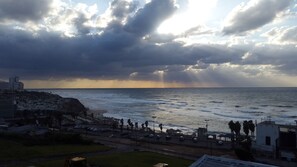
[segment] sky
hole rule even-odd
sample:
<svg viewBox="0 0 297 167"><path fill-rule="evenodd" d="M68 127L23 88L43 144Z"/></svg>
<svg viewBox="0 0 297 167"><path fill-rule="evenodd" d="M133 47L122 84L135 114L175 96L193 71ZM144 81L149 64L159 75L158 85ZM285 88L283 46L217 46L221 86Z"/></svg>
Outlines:
<svg viewBox="0 0 297 167"><path fill-rule="evenodd" d="M26 88L120 88L163 87L297 87L297 0L131 0L0 0L0 80L5 81L10 76L19 76L24 83Z"/></svg>

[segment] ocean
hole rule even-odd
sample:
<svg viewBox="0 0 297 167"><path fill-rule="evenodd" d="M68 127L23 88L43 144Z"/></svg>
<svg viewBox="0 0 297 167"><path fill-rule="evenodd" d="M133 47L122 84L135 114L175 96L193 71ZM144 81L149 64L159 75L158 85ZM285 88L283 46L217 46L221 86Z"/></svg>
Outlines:
<svg viewBox="0 0 297 167"><path fill-rule="evenodd" d="M294 124L297 119L297 88L166 88L159 89L49 89L41 90L57 94L63 97L71 97L79 99L85 106L92 110L106 110L105 117L125 118L125 124L128 118L133 122L144 123L147 119L151 126L157 129L159 123L162 123L164 128L170 128L179 129L189 134L199 127L207 127L209 131L222 132L229 132L228 123L230 120L242 122L245 120L252 120L257 123L269 119L282 124Z"/></svg>

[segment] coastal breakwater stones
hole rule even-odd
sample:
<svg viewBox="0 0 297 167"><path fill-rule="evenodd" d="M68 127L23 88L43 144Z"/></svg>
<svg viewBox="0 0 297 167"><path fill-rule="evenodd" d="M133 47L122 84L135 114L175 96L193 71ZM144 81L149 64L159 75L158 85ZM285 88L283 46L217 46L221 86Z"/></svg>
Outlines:
<svg viewBox="0 0 297 167"><path fill-rule="evenodd" d="M13 94L4 94L6 93L1 94L1 98L7 98L13 96L16 102L18 111L31 111L36 112L34 111L49 112L59 112L69 114L84 114L87 110L83 104L81 104L79 100L72 98L64 98L58 95L53 94L45 92L29 91L23 91L21 92L16 92L12 95Z"/></svg>

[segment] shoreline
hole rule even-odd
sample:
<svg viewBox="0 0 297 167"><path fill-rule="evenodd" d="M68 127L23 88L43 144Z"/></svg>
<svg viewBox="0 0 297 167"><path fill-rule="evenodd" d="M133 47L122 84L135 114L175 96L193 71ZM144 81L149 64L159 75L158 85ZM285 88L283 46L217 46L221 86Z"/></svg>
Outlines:
<svg viewBox="0 0 297 167"><path fill-rule="evenodd" d="M266 116L274 115L273 120L278 123L283 124L294 124L293 118L297 105L286 102L276 100L274 104L269 101L270 97L265 92L276 94L275 89L259 90L255 88L247 92L243 89L230 90L226 92L225 89L211 89L198 91L189 89L182 90L178 89L166 90L168 89L152 90L154 89L146 90L142 89L124 90L114 89L102 90L65 90L61 89L57 90L51 90L50 92L61 95L63 97L73 97L78 99L87 107L91 109L106 109L102 116L111 117L118 119L130 119L134 122L143 122L147 120L153 122L152 116L157 116L156 122L161 123L169 128L185 129L185 131L192 131L200 127L206 127L205 120L209 120L208 127L209 131L224 132L230 132L228 125L229 120L238 121L241 123L245 120L251 120L259 122L268 118ZM290 98L296 96L290 93ZM258 101L260 96L262 100ZM247 99L249 97L255 97Z"/></svg>
<svg viewBox="0 0 297 167"><path fill-rule="evenodd" d="M156 131L160 131L159 126L160 123L164 124L163 125L163 130L171 129L180 130L185 134L190 135L193 133L196 133L198 128L206 128L206 126L205 122L204 122L200 124L198 123L196 128L192 128L190 127L179 125L167 124L163 123L160 121L154 123L154 121L148 119L149 125L153 130L153 126L155 127ZM208 132L214 134L222 134L229 133L230 129L226 126L228 126L228 121L209 120L208 124ZM94 109L86 111L91 114L94 114L94 118L102 119L119 120L123 118L124 120L124 125L127 125L127 120L130 119L131 119L132 122L135 122L133 118L130 118L118 116L117 117L111 116L107 116L104 114L108 114L108 111L103 109L97 109L95 110ZM221 125L217 127L224 127L225 125L225 129L218 129L214 130L210 128L209 127L211 124L212 123L220 123ZM139 125L140 127L142 123L146 123L144 119L143 122L137 121ZM198 126L198 124L200 125L202 126ZM202 124L204 123L205 125Z"/></svg>

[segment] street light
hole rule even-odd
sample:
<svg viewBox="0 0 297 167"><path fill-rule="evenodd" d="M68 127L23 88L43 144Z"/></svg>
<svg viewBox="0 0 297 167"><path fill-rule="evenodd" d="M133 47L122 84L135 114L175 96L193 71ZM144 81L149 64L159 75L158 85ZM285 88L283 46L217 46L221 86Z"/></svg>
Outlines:
<svg viewBox="0 0 297 167"><path fill-rule="evenodd" d="M154 119L153 124L153 130L155 134L155 120L156 116L154 115L151 117Z"/></svg>
<svg viewBox="0 0 297 167"><path fill-rule="evenodd" d="M210 121L206 119L205 121L206 123L206 129L208 132L208 121Z"/></svg>

